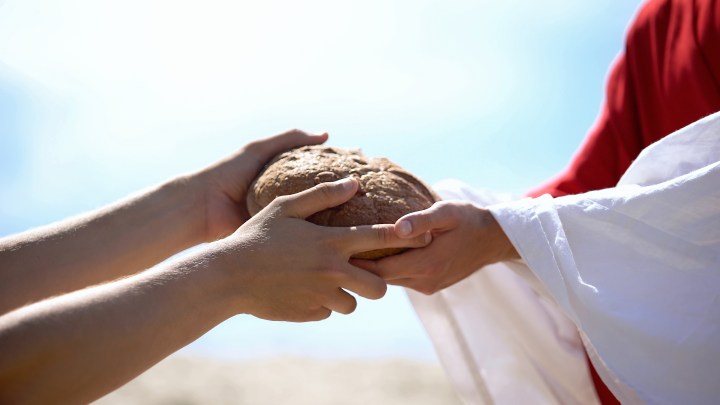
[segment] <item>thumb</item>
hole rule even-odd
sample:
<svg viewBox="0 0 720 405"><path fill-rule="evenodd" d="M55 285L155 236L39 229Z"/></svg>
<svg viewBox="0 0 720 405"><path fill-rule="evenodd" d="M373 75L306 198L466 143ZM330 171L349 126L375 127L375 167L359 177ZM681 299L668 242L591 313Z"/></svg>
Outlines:
<svg viewBox="0 0 720 405"><path fill-rule="evenodd" d="M355 194L358 188L357 180L351 177L337 181L318 184L311 188L295 194L281 197L279 197L282 212L287 216L299 218L305 218L315 213L331 207L337 206L351 199Z"/></svg>
<svg viewBox="0 0 720 405"><path fill-rule="evenodd" d="M454 207L446 202L438 202L427 209L408 214L397 220L394 226L394 230L397 235L403 239L407 239L416 237L430 231L449 228L453 226L455 221L454 216L452 211Z"/></svg>

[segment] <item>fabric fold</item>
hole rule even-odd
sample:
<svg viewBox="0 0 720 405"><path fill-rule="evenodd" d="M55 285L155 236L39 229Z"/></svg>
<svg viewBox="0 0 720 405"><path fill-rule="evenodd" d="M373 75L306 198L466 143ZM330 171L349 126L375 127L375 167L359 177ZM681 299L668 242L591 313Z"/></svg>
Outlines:
<svg viewBox="0 0 720 405"><path fill-rule="evenodd" d="M583 344L600 376L622 403L712 404L720 397L720 344L720 141L720 113L716 113L667 137L644 150L616 187L570 196L501 201L491 192L474 190L455 181L438 187L443 198L468 200L480 206L488 206L524 260L486 266L467 279L430 297L410 292L411 300L427 329L450 376L466 403L597 403L584 361ZM454 318L456 336L442 334L443 318ZM470 385L484 386L485 397L464 395ZM460 376L467 369L479 370L480 384ZM458 336L463 337L466 352L450 354Z"/></svg>

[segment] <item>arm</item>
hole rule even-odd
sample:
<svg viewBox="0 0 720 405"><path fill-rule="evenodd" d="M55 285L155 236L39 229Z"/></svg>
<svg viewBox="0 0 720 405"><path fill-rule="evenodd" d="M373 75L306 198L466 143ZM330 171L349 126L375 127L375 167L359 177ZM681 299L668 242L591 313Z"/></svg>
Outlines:
<svg viewBox="0 0 720 405"><path fill-rule="evenodd" d="M414 238L431 231L433 242L426 247L376 261L352 260L353 264L379 275L390 284L404 286L426 294L431 294L448 287L465 278L482 267L490 264L519 257L518 253L490 211L467 202L457 201L442 201L435 204L429 209L409 214L399 219L394 226L396 233L403 238Z"/></svg>
<svg viewBox="0 0 720 405"><path fill-rule="evenodd" d="M628 33L624 52L618 56L609 74L606 89L606 96L596 123L566 169L546 184L528 193L532 197L548 194L557 197L613 187L644 148L673 132L720 109L720 93L717 86L720 61L720 49L717 45L720 31L720 7L714 2L690 2L648 1L643 6ZM427 248L374 263L370 262L358 264L386 277L404 277L388 281L429 293L457 282L481 266L518 255L488 210L454 202L436 212L445 211L449 217L460 215L466 223L456 223L449 229L447 221L439 222L434 230L435 242ZM484 235L488 235L474 252L457 247ZM433 247L440 241L448 241L440 248ZM423 216L433 217L428 211Z"/></svg>
<svg viewBox="0 0 720 405"><path fill-rule="evenodd" d="M38 300L137 273L188 247L228 235L240 226L249 216L245 207L245 191L261 167L277 153L297 146L324 142L326 135L311 135L295 130L281 135L252 143L221 162L195 173L178 178L95 212L28 232L0 239L0 314Z"/></svg>
<svg viewBox="0 0 720 405"><path fill-rule="evenodd" d="M340 204L353 196L358 188L354 179L320 185L296 195L278 198L229 237L212 243L188 256L121 280L75 292L29 305L0 317L0 403L47 403L60 398L69 402L89 402L119 386L231 316L243 313L274 320L309 321L327 318L331 312L350 313L355 309L356 301L344 288L371 299L383 297L387 286L379 277L350 265L347 261L352 254L377 248L422 246L426 243L423 237L412 240L402 240L394 236L392 225L369 226L348 228L326 228L314 225L302 219L317 211Z"/></svg>

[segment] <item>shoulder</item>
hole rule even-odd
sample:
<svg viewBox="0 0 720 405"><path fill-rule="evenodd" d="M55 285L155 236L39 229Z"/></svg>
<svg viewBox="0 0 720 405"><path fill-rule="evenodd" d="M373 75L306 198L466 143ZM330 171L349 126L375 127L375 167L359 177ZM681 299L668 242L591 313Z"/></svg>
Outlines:
<svg viewBox="0 0 720 405"><path fill-rule="evenodd" d="M636 17L628 30L627 38L626 51L631 51L637 44L652 43L656 44L665 43L680 30L692 23L694 0L649 0L644 3L638 11Z"/></svg>
<svg viewBox="0 0 720 405"><path fill-rule="evenodd" d="M679 37L686 36L691 37L696 41L702 42L711 35L716 42L720 33L720 0L648 0L641 5L632 24L628 29L627 44L629 48L638 43L643 43L651 41L656 44L663 43L669 43Z"/></svg>

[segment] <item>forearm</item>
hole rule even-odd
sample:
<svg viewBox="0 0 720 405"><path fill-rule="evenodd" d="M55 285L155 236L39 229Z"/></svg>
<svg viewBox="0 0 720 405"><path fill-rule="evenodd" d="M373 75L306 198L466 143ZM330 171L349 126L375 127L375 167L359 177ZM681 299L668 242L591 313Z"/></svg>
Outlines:
<svg viewBox="0 0 720 405"><path fill-rule="evenodd" d="M205 217L203 197L192 184L190 180L177 179L94 212L75 218L0 240L0 314L25 304L92 285L126 276L147 268L175 253L202 241L200 236L204 236Z"/></svg>
<svg viewBox="0 0 720 405"><path fill-rule="evenodd" d="M228 237L209 244L187 255L125 279L51 298L21 308L0 317L0 403L47 403L60 399L66 402L88 402L116 388L234 314L245 313L266 319L292 321L314 321L327 318L332 311L348 314L354 310L357 302L347 291L372 299L381 298L387 286L379 277L350 265L347 261L354 253L393 247L421 247L427 244L426 238L406 240L394 238L391 225L325 228L301 219L325 208L339 205L357 194L357 181L345 180L315 187L298 194L278 199Z"/></svg>
<svg viewBox="0 0 720 405"><path fill-rule="evenodd" d="M0 317L0 345L4 354L0 357L0 403L46 403L61 399L65 402L89 402L122 385L173 352L184 346L235 313L238 290L233 295L226 278L213 263L214 258L203 249L202 253L142 273L126 279L53 298L25 307Z"/></svg>

